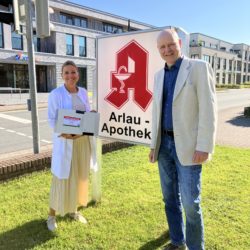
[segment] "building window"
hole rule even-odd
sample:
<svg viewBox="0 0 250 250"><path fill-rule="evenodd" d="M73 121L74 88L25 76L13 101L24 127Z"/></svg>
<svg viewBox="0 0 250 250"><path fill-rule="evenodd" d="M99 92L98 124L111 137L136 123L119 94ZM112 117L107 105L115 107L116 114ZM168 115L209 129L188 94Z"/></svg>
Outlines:
<svg viewBox="0 0 250 250"><path fill-rule="evenodd" d="M41 39L36 36L36 32L33 33L33 38L34 48L36 52L41 52Z"/></svg>
<svg viewBox="0 0 250 250"><path fill-rule="evenodd" d="M73 17L70 15L62 13L60 13L60 22L65 24L72 25L73 25Z"/></svg>
<svg viewBox="0 0 250 250"><path fill-rule="evenodd" d="M215 44L211 44L210 42L210 47L214 49L217 49L218 46Z"/></svg>
<svg viewBox="0 0 250 250"><path fill-rule="evenodd" d="M36 74L37 88L37 92L48 92L47 74L47 66L37 65L36 66Z"/></svg>
<svg viewBox="0 0 250 250"><path fill-rule="evenodd" d="M88 56L87 55L86 50L86 37L79 36L79 56L84 57Z"/></svg>
<svg viewBox="0 0 250 250"><path fill-rule="evenodd" d="M50 38L41 38L37 37L35 30L33 33L33 38L34 50L37 52L47 53L51 53L55 54L55 41L52 39L51 38L53 37L53 33L52 33Z"/></svg>
<svg viewBox="0 0 250 250"><path fill-rule="evenodd" d="M220 63L221 59L219 58L217 58L217 69L220 69Z"/></svg>
<svg viewBox="0 0 250 250"><path fill-rule="evenodd" d="M220 74L218 73L216 73L216 83L219 83Z"/></svg>
<svg viewBox="0 0 250 250"><path fill-rule="evenodd" d="M28 69L28 65L24 65L18 64L19 65L14 65L14 72L16 80L15 87L19 88L23 88L28 89L29 87L29 78Z"/></svg>
<svg viewBox="0 0 250 250"><path fill-rule="evenodd" d="M209 63L210 61L210 56L208 55L203 55L202 58L203 60Z"/></svg>
<svg viewBox="0 0 250 250"><path fill-rule="evenodd" d="M23 50L23 39L22 35L18 34L14 31L12 33L12 49L21 50ZM22 26L20 30L22 33Z"/></svg>
<svg viewBox="0 0 250 250"><path fill-rule="evenodd" d="M87 28L87 19L86 18L78 17L74 17L74 25L80 27Z"/></svg>
<svg viewBox="0 0 250 250"><path fill-rule="evenodd" d="M191 58L195 59L199 59L199 54L193 54L192 53Z"/></svg>
<svg viewBox="0 0 250 250"><path fill-rule="evenodd" d="M227 60L225 59L223 59L223 69L226 70L227 62Z"/></svg>
<svg viewBox="0 0 250 250"><path fill-rule="evenodd" d="M229 71L232 71L233 67L232 68L233 62L232 60L229 60Z"/></svg>
<svg viewBox="0 0 250 250"><path fill-rule="evenodd" d="M83 87L86 89L87 89L87 68L85 67L80 67L78 68L79 74L79 80L77 84L78 86Z"/></svg>
<svg viewBox="0 0 250 250"><path fill-rule="evenodd" d="M0 63L0 87L16 87L15 82L15 80L13 72L14 72L13 70L14 64L10 64Z"/></svg>
<svg viewBox="0 0 250 250"><path fill-rule="evenodd" d="M245 51L245 60L247 60L247 51Z"/></svg>
<svg viewBox="0 0 250 250"><path fill-rule="evenodd" d="M237 61L237 71L241 71L241 61Z"/></svg>
<svg viewBox="0 0 250 250"><path fill-rule="evenodd" d="M88 24L87 19L83 17L80 17L67 14L63 13L60 13L60 22L65 24L72 25L80 27L87 28Z"/></svg>
<svg viewBox="0 0 250 250"><path fill-rule="evenodd" d="M3 48L4 47L3 36L3 25L4 24L0 23L0 48Z"/></svg>
<svg viewBox="0 0 250 250"><path fill-rule="evenodd" d="M103 30L104 32L113 33L121 33L123 32L123 28L120 26L115 25L106 23L103 23Z"/></svg>
<svg viewBox="0 0 250 250"><path fill-rule="evenodd" d="M73 39L73 35L69 34L66 34L66 55L74 55L74 48Z"/></svg>
<svg viewBox="0 0 250 250"><path fill-rule="evenodd" d="M197 46L197 42L194 40L193 39L190 43L190 47L196 47Z"/></svg>
<svg viewBox="0 0 250 250"><path fill-rule="evenodd" d="M226 76L224 72L222 75L222 83L225 84L225 80Z"/></svg>

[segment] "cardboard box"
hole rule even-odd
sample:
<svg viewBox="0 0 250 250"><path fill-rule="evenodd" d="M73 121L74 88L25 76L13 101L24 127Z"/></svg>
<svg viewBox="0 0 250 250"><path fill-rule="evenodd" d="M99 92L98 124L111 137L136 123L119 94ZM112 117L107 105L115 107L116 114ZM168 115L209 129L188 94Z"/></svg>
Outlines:
<svg viewBox="0 0 250 250"><path fill-rule="evenodd" d="M55 132L58 133L63 134L61 133L70 134L81 135L85 134L89 135L93 135L97 136L98 135L99 127L100 114L95 112L85 112L81 111L64 109L60 109L59 111L58 109L58 117L55 128Z"/></svg>

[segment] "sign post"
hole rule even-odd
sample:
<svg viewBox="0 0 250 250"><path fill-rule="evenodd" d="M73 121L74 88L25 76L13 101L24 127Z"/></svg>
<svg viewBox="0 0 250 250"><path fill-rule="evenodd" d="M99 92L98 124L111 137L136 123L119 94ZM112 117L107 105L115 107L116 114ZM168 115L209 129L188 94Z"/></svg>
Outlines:
<svg viewBox="0 0 250 250"><path fill-rule="evenodd" d="M31 114L32 122L33 144L33 150L35 154L39 153L40 151L40 141L39 126L38 121L37 100L37 91L36 82L35 61L34 50L33 37L32 16L31 10L32 6L32 4L31 0L26 0L25 2L26 24L26 35L27 39L28 55L29 78L30 95L31 103Z"/></svg>

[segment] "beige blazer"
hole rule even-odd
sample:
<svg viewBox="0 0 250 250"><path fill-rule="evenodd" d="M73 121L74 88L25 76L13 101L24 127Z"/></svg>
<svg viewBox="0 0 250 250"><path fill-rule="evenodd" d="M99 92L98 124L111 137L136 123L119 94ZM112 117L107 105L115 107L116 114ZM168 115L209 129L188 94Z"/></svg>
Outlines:
<svg viewBox="0 0 250 250"><path fill-rule="evenodd" d="M178 158L182 165L193 165L192 158L195 150L212 153L214 148L217 119L217 109L215 87L215 79L213 71L209 64L204 61L191 59L184 57L180 67L176 82L173 99L173 125L176 150ZM158 160L158 154L161 141L161 125L162 103L163 96L164 68L155 74L153 98L152 127L152 134L151 149L155 149L154 159Z"/></svg>

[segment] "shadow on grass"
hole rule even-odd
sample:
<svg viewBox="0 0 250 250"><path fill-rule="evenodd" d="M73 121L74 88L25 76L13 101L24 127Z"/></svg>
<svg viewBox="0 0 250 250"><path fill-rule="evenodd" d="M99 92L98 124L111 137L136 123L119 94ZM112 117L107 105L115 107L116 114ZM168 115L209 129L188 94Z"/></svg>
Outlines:
<svg viewBox="0 0 250 250"><path fill-rule="evenodd" d="M153 250L157 249L165 244L169 239L169 232L167 231L165 232L160 236L156 239L152 240L148 242L144 245L139 248L139 250Z"/></svg>
<svg viewBox="0 0 250 250"><path fill-rule="evenodd" d="M47 230L45 220L39 219L41 220L35 220L28 222L13 229L0 234L0 249L8 250L17 250L32 249L37 246L42 244L56 236L55 234Z"/></svg>
<svg viewBox="0 0 250 250"><path fill-rule="evenodd" d="M87 205L87 207L97 207L98 206L100 202L94 201L95 200L90 200ZM84 208L83 206L82 208Z"/></svg>

